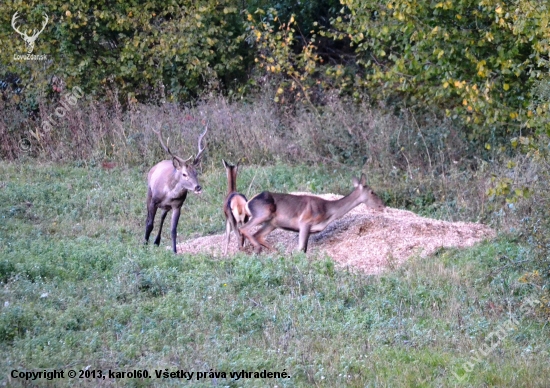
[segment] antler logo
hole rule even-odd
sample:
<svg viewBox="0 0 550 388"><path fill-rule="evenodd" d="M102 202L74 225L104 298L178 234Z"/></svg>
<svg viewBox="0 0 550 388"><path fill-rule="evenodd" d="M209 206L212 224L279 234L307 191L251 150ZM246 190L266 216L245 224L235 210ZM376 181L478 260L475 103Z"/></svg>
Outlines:
<svg viewBox="0 0 550 388"><path fill-rule="evenodd" d="M49 19L46 13L43 13L44 21L42 25L42 29L40 31L34 30L32 36L27 35L25 32L21 32L16 26L16 22L18 18L18 12L15 12L12 18L12 26L14 30L22 36L26 44L27 49L27 53L30 54L33 52L35 42L38 37L44 30L49 20Z"/></svg>

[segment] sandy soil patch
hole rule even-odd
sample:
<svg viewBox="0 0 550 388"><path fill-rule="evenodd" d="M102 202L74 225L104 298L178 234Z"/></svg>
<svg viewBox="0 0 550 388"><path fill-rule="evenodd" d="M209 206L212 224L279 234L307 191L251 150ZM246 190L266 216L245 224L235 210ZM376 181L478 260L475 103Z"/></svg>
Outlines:
<svg viewBox="0 0 550 388"><path fill-rule="evenodd" d="M388 208L383 212L375 212L363 205L359 205L343 217L329 225L323 232L309 236L308 254L326 254L336 261L339 266L357 268L369 274L379 273L390 266L398 266L414 255L426 257L442 247L469 247L480 241L495 237L495 232L485 225L474 223L440 221L419 216L410 211ZM177 245L178 253L192 253L207 252L217 257L222 257L225 244L225 234L200 237ZM266 240L280 251L289 253L296 249L298 242L298 234L280 229L273 231ZM232 234L228 255L233 255L237 250L236 237ZM328 201L343 197L335 194L318 195ZM251 246L247 243L244 251L251 253ZM309 193L292 193L313 195Z"/></svg>

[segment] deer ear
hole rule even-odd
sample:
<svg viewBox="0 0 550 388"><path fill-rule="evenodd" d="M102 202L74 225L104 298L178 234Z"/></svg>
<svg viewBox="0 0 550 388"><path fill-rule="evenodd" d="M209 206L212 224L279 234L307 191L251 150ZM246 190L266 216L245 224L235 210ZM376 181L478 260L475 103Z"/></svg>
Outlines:
<svg viewBox="0 0 550 388"><path fill-rule="evenodd" d="M225 168L227 168L228 167L227 162L223 159L222 158L222 162Z"/></svg>
<svg viewBox="0 0 550 388"><path fill-rule="evenodd" d="M361 176L361 179L359 183L363 186L367 185L366 184L366 177L363 173Z"/></svg>
<svg viewBox="0 0 550 388"><path fill-rule="evenodd" d="M172 160L174 168L179 169L181 169L182 166L180 161L179 159L174 157Z"/></svg>

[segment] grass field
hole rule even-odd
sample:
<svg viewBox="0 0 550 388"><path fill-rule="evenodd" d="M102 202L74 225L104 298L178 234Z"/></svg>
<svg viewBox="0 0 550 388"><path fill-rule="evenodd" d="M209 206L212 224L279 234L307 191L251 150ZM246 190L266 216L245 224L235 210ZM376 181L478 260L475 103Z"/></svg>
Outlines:
<svg viewBox="0 0 550 388"><path fill-rule="evenodd" d="M163 247L169 245L169 228L165 227L160 248L142 245L145 216L146 168L104 170L96 167L27 163L0 163L0 380L5 386L145 386L318 387L543 387L548 386L550 341L549 330L523 305L532 293L532 285L518 281L522 273L517 264L529 258L530 252L506 234L467 250L442 250L427 259L416 259L379 277L337 269L328 257L309 258L299 252L287 258L274 254L255 256L240 254L222 261L205 255L176 256ZM352 171L278 165L258 168L244 167L239 177L240 190L251 195L261 190L329 192L344 194L350 190ZM224 222L220 204L225 192L225 174L221 168L208 167L201 177L203 196L189 195L178 226L180 240L224 231ZM12 371L86 370L102 372L107 378L44 380L29 382L11 376ZM231 378L229 372L286 372L290 378ZM147 370L151 378L110 378L107 371ZM193 379L156 378L155 371L194 371ZM486 345L493 332L500 333L489 352ZM378 190L386 200L393 196L384 186ZM429 214L428 207L413 210ZM513 316L515 327L505 325ZM217 378L209 378L210 371L219 373Z"/></svg>

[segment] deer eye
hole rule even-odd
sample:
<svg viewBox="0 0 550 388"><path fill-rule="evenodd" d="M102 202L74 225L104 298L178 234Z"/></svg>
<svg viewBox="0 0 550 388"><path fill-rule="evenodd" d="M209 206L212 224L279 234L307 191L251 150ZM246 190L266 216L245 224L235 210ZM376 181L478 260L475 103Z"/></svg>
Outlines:
<svg viewBox="0 0 550 388"><path fill-rule="evenodd" d="M188 177L189 176L185 173L182 173L182 175L186 180Z"/></svg>

